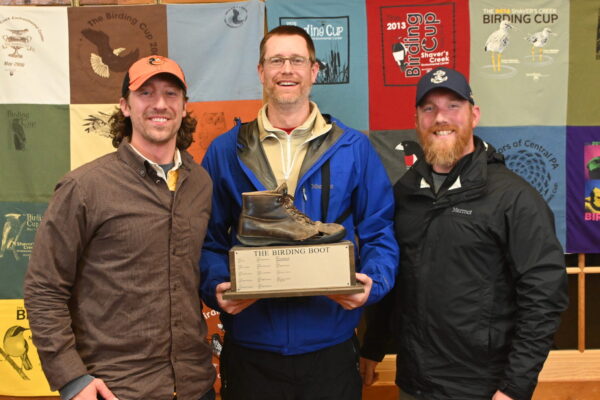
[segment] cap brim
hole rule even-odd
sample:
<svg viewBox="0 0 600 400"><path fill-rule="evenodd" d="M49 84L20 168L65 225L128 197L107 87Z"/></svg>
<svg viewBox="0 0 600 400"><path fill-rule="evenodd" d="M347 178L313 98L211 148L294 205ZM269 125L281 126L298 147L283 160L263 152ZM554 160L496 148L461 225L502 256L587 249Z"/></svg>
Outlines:
<svg viewBox="0 0 600 400"><path fill-rule="evenodd" d="M420 105L425 97L431 92L435 90L441 89L445 89L450 91L454 93L459 97L469 102L474 105L474 100L471 98L467 97L463 94L456 90L452 88L444 86L436 86L438 87L433 87L428 90L419 97L416 102L415 106L420 106Z"/></svg>

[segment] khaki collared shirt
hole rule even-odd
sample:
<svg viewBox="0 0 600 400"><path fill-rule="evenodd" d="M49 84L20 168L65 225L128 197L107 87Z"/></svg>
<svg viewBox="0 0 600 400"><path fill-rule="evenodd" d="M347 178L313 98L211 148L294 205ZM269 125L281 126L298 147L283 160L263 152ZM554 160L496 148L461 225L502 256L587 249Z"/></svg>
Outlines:
<svg viewBox="0 0 600 400"><path fill-rule="evenodd" d="M310 141L327 132L331 129L331 125L326 122L315 103L311 102L311 112L306 120L289 134L282 130L272 126L267 116L267 105L264 105L259 112L257 120L259 129L260 140L278 185L287 182L288 190L290 194L294 195L299 177L299 172L307 150Z"/></svg>
<svg viewBox="0 0 600 400"><path fill-rule="evenodd" d="M212 387L215 376L211 350L205 341L207 332L198 291L200 280L198 263L209 216L212 187L209 175L184 152L176 188L173 193L145 160L133 151L128 143L123 142L117 151L102 157L67 174L59 183L38 230L25 281L24 295L34 341L51 388L56 389L85 373L101 378L120 400L169 400L176 389L178 399L197 400Z"/></svg>

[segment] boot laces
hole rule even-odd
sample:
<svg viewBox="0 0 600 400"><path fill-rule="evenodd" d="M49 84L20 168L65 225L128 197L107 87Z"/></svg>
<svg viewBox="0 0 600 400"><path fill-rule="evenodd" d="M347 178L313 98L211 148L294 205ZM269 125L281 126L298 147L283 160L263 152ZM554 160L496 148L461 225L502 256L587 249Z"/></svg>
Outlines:
<svg viewBox="0 0 600 400"><path fill-rule="evenodd" d="M313 225L316 223L306 215L300 211L293 205L294 197L286 193L282 193L281 199L283 206L288 210L289 210L291 215L297 220L303 220L308 223Z"/></svg>

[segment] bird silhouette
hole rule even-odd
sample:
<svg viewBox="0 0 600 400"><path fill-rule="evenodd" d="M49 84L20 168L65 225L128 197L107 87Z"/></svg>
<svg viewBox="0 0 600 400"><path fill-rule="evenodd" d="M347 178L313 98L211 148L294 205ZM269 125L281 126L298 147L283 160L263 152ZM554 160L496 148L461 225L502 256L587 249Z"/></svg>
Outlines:
<svg viewBox="0 0 600 400"><path fill-rule="evenodd" d="M393 56L396 62L400 68L403 72L407 69L407 64L405 60L407 51L406 52L406 48L401 42L397 42L392 45L392 50Z"/></svg>
<svg viewBox="0 0 600 400"><path fill-rule="evenodd" d="M24 130L18 118L14 118L11 125L13 136L13 140L15 149L20 151L25 150L26 138Z"/></svg>
<svg viewBox="0 0 600 400"><path fill-rule="evenodd" d="M508 21L505 20L500 23L499 29L491 33L488 38L485 45L484 50L487 52L491 52L493 70L499 72L501 69L501 56L503 52L509 43L509 30L513 28ZM496 59L495 55L497 55L497 64Z"/></svg>
<svg viewBox="0 0 600 400"><path fill-rule="evenodd" d="M318 74L322 76L323 77L322 82L329 82L330 76L330 70L331 70L327 61L317 58L316 61L319 66L319 70Z"/></svg>
<svg viewBox="0 0 600 400"><path fill-rule="evenodd" d="M233 24L238 25L244 22L244 18L240 18L240 12L238 9L234 8L232 9L233 15L231 19L231 22L232 20Z"/></svg>
<svg viewBox="0 0 600 400"><path fill-rule="evenodd" d="M29 329L17 325L9 328L4 335L3 344L4 351L11 357L20 358L22 363L22 368L26 370L32 370L32 364L28 356L29 344L22 334Z"/></svg>
<svg viewBox="0 0 600 400"><path fill-rule="evenodd" d="M21 258L15 248L26 222L23 214L9 213L5 215L5 221L2 230L2 235L0 249L0 258L3 258L6 251L11 251L17 261Z"/></svg>
<svg viewBox="0 0 600 400"><path fill-rule="evenodd" d="M550 35L557 36L557 34L552 32L551 28L545 27L542 31L536 32L525 37L525 38L532 46L531 52L533 60L535 60L535 48L539 48L539 60L542 61L543 48L548 42Z"/></svg>
<svg viewBox="0 0 600 400"><path fill-rule="evenodd" d="M404 151L404 161L407 168L412 167L417 160L424 157L424 154L421 146L417 142L410 140L406 140L399 143L395 148L397 150Z"/></svg>
<svg viewBox="0 0 600 400"><path fill-rule="evenodd" d="M590 195L584 199L585 209L587 212L596 213L596 214L600 213L600 188L594 187L590 190Z"/></svg>
<svg viewBox="0 0 600 400"><path fill-rule="evenodd" d="M108 35L102 31L87 28L81 31L83 36L96 46L98 54L92 52L90 56L90 63L94 72L100 76L106 78L110 77L110 71L117 72L125 72L139 57L139 48L126 55L121 55L125 50L125 48L112 49Z"/></svg>

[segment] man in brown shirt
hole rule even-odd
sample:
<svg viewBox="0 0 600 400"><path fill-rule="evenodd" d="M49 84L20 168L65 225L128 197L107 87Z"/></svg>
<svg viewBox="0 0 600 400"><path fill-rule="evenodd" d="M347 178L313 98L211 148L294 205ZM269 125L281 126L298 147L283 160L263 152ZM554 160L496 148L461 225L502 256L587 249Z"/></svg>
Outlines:
<svg viewBox="0 0 600 400"><path fill-rule="evenodd" d="M24 295L34 341L51 388L59 390L63 399L84 400L106 399L135 400L172 399L175 391L179 400L212 400L215 396L212 388L215 377L210 348L205 342L206 325L201 312L198 262L210 213L212 187L210 178L185 150L191 143L196 121L186 113L186 85L183 72L174 61L160 56L150 56L139 60L131 66L125 78L120 106L111 119L111 133L116 150L69 173L59 182L38 231L25 282Z"/></svg>

